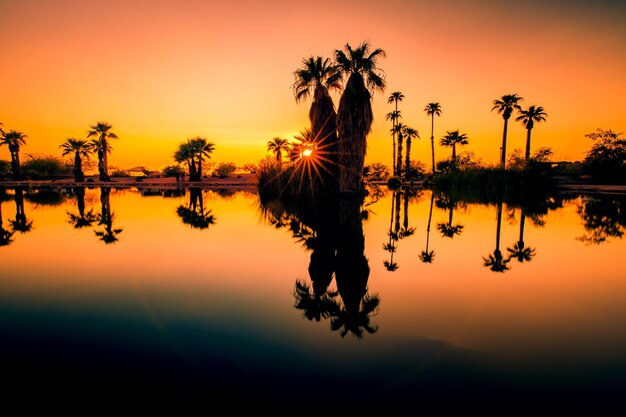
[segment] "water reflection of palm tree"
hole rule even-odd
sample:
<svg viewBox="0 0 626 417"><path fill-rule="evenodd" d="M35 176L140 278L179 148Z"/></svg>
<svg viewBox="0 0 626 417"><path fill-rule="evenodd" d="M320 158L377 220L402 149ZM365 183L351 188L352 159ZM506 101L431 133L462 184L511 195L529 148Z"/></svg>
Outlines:
<svg viewBox="0 0 626 417"><path fill-rule="evenodd" d="M444 195L442 195L437 199L436 203L437 207L446 209L450 210L449 211L448 223L438 223L437 227L443 237L451 238L462 233L464 226L460 224L453 225L453 217L454 209L457 205L457 202L451 199Z"/></svg>
<svg viewBox="0 0 626 417"><path fill-rule="evenodd" d="M331 330L340 331L342 337L349 333L358 338L362 337L364 331L371 334L378 329L370 324L370 316L378 311L379 301L378 296L369 296L367 286L370 270L367 259L364 254L365 239L363 234L360 202L356 199L341 199L339 203L339 224L338 231L335 274L338 291L342 300L342 304L336 314L331 320Z"/></svg>
<svg viewBox="0 0 626 417"><path fill-rule="evenodd" d="M2 199L0 199L0 246L7 246L13 242L12 238L14 233L15 232L10 230L4 229L3 217L2 212Z"/></svg>
<svg viewBox="0 0 626 417"><path fill-rule="evenodd" d="M498 272L505 272L511 268L507 265L511 258L504 259L500 250L500 234L501 230L502 210L502 203L501 201L497 203L497 220L496 243L496 247L493 253L488 255L488 257L483 257L484 265L485 267L489 267L491 271Z"/></svg>
<svg viewBox="0 0 626 417"><path fill-rule="evenodd" d="M111 211L110 202L110 193L111 189L106 187L101 187L100 192L101 212L98 218L98 224L104 226L104 229L95 231L95 234L106 244L111 244L119 241L117 236L124 230L121 228L113 228L114 213Z"/></svg>
<svg viewBox="0 0 626 417"><path fill-rule="evenodd" d="M392 272L398 269L398 265L393 261L394 254L397 248L397 243L399 236L400 227L399 220L400 214L399 210L400 200L400 193L396 191L393 191L391 201L392 201L389 227L388 234L389 239L387 243L383 244L383 249L390 253L390 259L383 262L384 266L388 271ZM396 227L394 230L394 211L396 215Z"/></svg>
<svg viewBox="0 0 626 417"><path fill-rule="evenodd" d="M89 211L85 212L85 187L76 187L73 189L76 196L77 202L78 214L67 211L68 218L68 222L76 229L90 227L98 218L91 208Z"/></svg>
<svg viewBox="0 0 626 417"><path fill-rule="evenodd" d="M210 209L208 210L204 207L202 191L200 188L190 188L189 206L181 205L177 208L177 213L185 224L189 224L192 228L201 229L205 229L215 223L215 217Z"/></svg>
<svg viewBox="0 0 626 417"><path fill-rule="evenodd" d="M430 203L429 216L427 226L427 231L426 246L425 250L420 253L419 258L422 262L427 263L432 263L434 259L435 253L434 251L429 251L429 239L432 216L434 201L434 193L431 193L431 199Z"/></svg>
<svg viewBox="0 0 626 417"><path fill-rule="evenodd" d="M24 193L23 188L19 187L15 189L15 194L14 198L16 206L15 220L10 222L15 233L17 231L23 234L29 232L32 228L33 222L28 220L25 213L24 202Z"/></svg>
<svg viewBox="0 0 626 417"><path fill-rule="evenodd" d="M526 262L530 262L535 254L535 249L531 248L525 246L524 238L525 212L523 207L521 211L520 227L519 238L517 242L511 247L506 249L509 253L509 260L513 258L517 259L517 261L521 263Z"/></svg>

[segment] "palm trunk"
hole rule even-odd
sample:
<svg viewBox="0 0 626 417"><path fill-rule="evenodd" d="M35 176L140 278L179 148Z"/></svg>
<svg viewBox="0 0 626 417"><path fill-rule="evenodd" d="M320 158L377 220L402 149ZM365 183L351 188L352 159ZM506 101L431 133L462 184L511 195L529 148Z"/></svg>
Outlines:
<svg viewBox="0 0 626 417"><path fill-rule="evenodd" d="M434 114L432 114L431 117L431 146L432 166L432 171L433 175L434 175L436 171L435 164L435 160L434 139Z"/></svg>
<svg viewBox="0 0 626 417"><path fill-rule="evenodd" d="M98 155L98 162L99 180L102 181L108 181L108 177L105 165L104 156L105 152L101 149L99 149L97 153Z"/></svg>
<svg viewBox="0 0 626 417"><path fill-rule="evenodd" d="M504 118L503 138L502 138L501 159L500 164L502 169L506 168L505 167L506 155L506 142L507 136L508 122L508 118Z"/></svg>
<svg viewBox="0 0 626 417"><path fill-rule="evenodd" d="M77 206L80 218L84 220L85 214L85 189L82 187L76 187L74 190L77 197Z"/></svg>
<svg viewBox="0 0 626 417"><path fill-rule="evenodd" d="M530 157L530 152L531 138L531 134L532 128L528 128L527 131L526 147L525 154L525 160L528 161Z"/></svg>
<svg viewBox="0 0 626 417"><path fill-rule="evenodd" d="M524 234L525 218L525 214L523 208L521 214L520 225L519 240L518 240L520 248L524 248Z"/></svg>
<svg viewBox="0 0 626 417"><path fill-rule="evenodd" d="M397 172L396 153L396 149L397 145L396 142L395 131L392 131L393 148L392 167L392 171L395 176ZM395 121L394 123L394 128L395 126Z"/></svg>
<svg viewBox="0 0 626 417"><path fill-rule="evenodd" d="M427 226L427 234L426 247L426 251L428 254L429 242L429 237L431 225L434 201L434 195L431 191L431 197L429 213L428 221Z"/></svg>
<svg viewBox="0 0 626 417"><path fill-rule="evenodd" d="M496 249L493 253L500 253L500 235L501 231L502 209L502 202L498 202L497 205L497 221L496 242Z"/></svg>
<svg viewBox="0 0 626 417"><path fill-rule="evenodd" d="M454 168L456 168L456 146L454 143L452 146L452 163Z"/></svg>
<svg viewBox="0 0 626 417"><path fill-rule="evenodd" d="M395 205L395 233L398 234L400 230L400 219L401 205L400 207L401 199L401 193L397 192L395 196L396 200Z"/></svg>
<svg viewBox="0 0 626 417"><path fill-rule="evenodd" d="M84 180L84 175L82 169L82 160L78 152L75 153L74 169L74 173L75 181L78 182L83 182Z"/></svg>
<svg viewBox="0 0 626 417"><path fill-rule="evenodd" d="M316 143L317 152L322 159L322 168L320 174L319 182L323 183L323 189L336 192L338 188L339 160L337 130L337 116L332 99L325 88L322 86L317 86L314 95L314 99L309 112L309 117L311 124L311 134L313 139Z"/></svg>
<svg viewBox="0 0 626 417"><path fill-rule="evenodd" d="M402 133L398 133L398 141L397 146L398 144L397 163L397 170L396 175L399 177L403 176L402 175L402 161L403 141L403 137Z"/></svg>
<svg viewBox="0 0 626 417"><path fill-rule="evenodd" d="M410 173L410 160L411 144L412 140L410 136L408 136L407 139L406 153L405 164L405 176L408 177Z"/></svg>
<svg viewBox="0 0 626 417"><path fill-rule="evenodd" d="M110 178L108 174L108 144L107 140L105 136L101 136L101 143L103 150L103 173L104 179L100 180L106 181L110 181Z"/></svg>
<svg viewBox="0 0 626 417"><path fill-rule="evenodd" d="M404 204L404 208L403 225L405 231L408 230L409 218L408 216L409 198L408 192L406 192L405 191L403 200Z"/></svg>

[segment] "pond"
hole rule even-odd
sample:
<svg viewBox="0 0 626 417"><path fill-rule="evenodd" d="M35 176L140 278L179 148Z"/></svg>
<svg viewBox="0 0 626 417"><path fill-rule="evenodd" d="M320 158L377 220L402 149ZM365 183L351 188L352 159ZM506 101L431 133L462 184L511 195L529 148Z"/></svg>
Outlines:
<svg viewBox="0 0 626 417"><path fill-rule="evenodd" d="M624 395L626 368L626 242L622 237L626 224L626 199L608 196L557 195L534 201L479 200L423 190L394 192L378 190L363 201L342 200L298 209L274 201L261 205L256 192L227 190L10 189L0 193L0 351L4 376L13 382L9 393L37 392L124 395L153 394L196 395L236 407L240 399L252 399L257 404L300 406L310 403L350 409L389 408L450 399L476 402L525 399L612 400Z"/></svg>

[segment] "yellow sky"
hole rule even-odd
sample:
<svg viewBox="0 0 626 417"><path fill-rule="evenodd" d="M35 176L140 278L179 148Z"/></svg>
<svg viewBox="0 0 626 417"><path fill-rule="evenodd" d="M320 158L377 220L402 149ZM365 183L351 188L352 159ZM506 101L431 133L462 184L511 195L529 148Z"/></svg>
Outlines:
<svg viewBox="0 0 626 417"><path fill-rule="evenodd" d="M85 137L89 125L101 120L111 123L121 140L115 142L110 164L124 168L141 165L156 169L170 163L175 146L189 136L205 136L216 143L214 161L256 162L265 155L265 143L274 136L288 137L307 126L308 103L296 105L290 88L293 72L307 55L327 55L347 42L355 45L366 39L387 51L387 58L379 62L387 75L388 89L374 97L375 122L369 139L368 162L391 163L391 146L385 114L392 109L385 97L399 89L407 98L401 105L405 123L418 129L423 139L413 146L413 156L427 162L430 124L422 110L427 102L439 100L445 112L436 122L436 137L456 128L467 134L471 143L466 148L490 164L497 160L501 139L502 119L490 110L493 99L514 91L525 98L524 105L542 105L550 115L546 124L539 124L533 132L533 146L551 146L559 159L581 159L591 143L582 135L599 127L625 131L623 98L626 94L626 30L622 24L626 8L617 2L606 0L589 5L558 0L530 1L523 7L487 0L464 2L451 0L436 2L392 0L386 2L368 1L301 3L280 0L219 2L195 1L64 1L25 0L0 2L0 47L3 57L0 67L0 123L29 135L25 153L58 153L58 145L68 137ZM510 127L508 150L524 147L525 131L518 123ZM438 158L448 157L449 151L437 147ZM8 150L1 149L0 158L8 160Z"/></svg>

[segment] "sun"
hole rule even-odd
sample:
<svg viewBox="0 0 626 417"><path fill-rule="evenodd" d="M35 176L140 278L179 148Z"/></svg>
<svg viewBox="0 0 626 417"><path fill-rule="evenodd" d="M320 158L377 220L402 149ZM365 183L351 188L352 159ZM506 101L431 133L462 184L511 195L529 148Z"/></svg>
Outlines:
<svg viewBox="0 0 626 417"><path fill-rule="evenodd" d="M305 149L302 153L302 154L304 157L308 157L312 155L313 151L312 149Z"/></svg>

